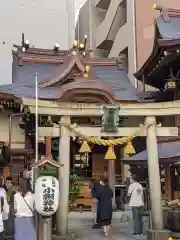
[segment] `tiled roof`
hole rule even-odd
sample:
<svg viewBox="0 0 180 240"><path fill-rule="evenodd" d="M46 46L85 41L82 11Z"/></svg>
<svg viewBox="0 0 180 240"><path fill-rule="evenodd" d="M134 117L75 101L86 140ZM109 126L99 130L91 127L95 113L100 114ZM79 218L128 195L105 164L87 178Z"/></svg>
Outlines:
<svg viewBox="0 0 180 240"><path fill-rule="evenodd" d="M60 64L52 64L38 63L34 64L26 63L22 66L18 66L13 75L13 88L17 86L22 85L30 86L34 85L35 81L35 76L37 71L38 77L38 81L40 81L44 78L48 76L51 76L57 69L59 65Z"/></svg>
<svg viewBox="0 0 180 240"><path fill-rule="evenodd" d="M180 143L178 140L177 142L173 142L159 143L158 146L158 153L159 159L166 159L180 157ZM126 157L122 159L125 161L143 161L147 160L148 157L147 150L145 150L131 157Z"/></svg>
<svg viewBox="0 0 180 240"><path fill-rule="evenodd" d="M36 71L38 74L38 82L40 82L45 76L50 75L56 70L59 64L44 64L40 63L34 64L29 64L27 63L22 66L18 66L15 71L13 75L13 83L11 84L5 85L1 85L0 88L0 92L11 93L15 95L16 96L35 97L35 87L34 89L35 83L35 79ZM38 94L40 98L50 98L58 96L58 90L59 89L50 87L51 88L45 89L40 89L38 90Z"/></svg>
<svg viewBox="0 0 180 240"><path fill-rule="evenodd" d="M119 99L124 101L126 100L133 101L138 100L138 96L137 95L138 93L136 89L134 88L127 75L124 71L119 69L118 66L107 66L109 67L101 66L94 66L93 69L94 70L97 77L98 78L102 80L107 84L113 87L113 93L120 97L119 98Z"/></svg>
<svg viewBox="0 0 180 240"><path fill-rule="evenodd" d="M173 56L174 52L171 52L171 47L173 46L177 46L177 50L180 43L180 12L179 10L177 15L175 9L173 15L170 11L167 15L165 10L164 14L163 11L160 16L156 18L155 23L155 27L154 42L153 49L151 54L140 69L133 75L139 80L143 81L143 77L145 74L145 83L154 87L160 89L164 87L165 80L166 80L169 74L168 66L167 61L170 63L174 62L175 58L177 59L176 56ZM171 54L170 54L166 56L162 56L162 55L165 50L168 51L168 47L170 50ZM166 71L163 70L165 69Z"/></svg>
<svg viewBox="0 0 180 240"><path fill-rule="evenodd" d="M159 16L156 21L157 27L162 38L165 39L170 39L174 40L176 39L180 39L180 18L178 17L168 17L170 18L169 21L164 21L163 16Z"/></svg>
<svg viewBox="0 0 180 240"><path fill-rule="evenodd" d="M92 65L91 69L94 74L95 82L86 80L83 84L83 76L81 80L76 79L76 83L66 84L59 86L60 87L51 85L50 83L48 87L39 87L38 92L39 98L44 99L56 99L60 97L65 91L71 87L73 87L81 89L86 88L95 89L97 86L97 89L106 89L115 99L123 101L140 101L141 97L138 92L133 86L126 73L122 70L120 70L115 60L116 59L106 59L98 60L98 64L96 64L90 59L87 61L92 61ZM36 72L38 75L38 83L45 79L53 79L54 74L58 72L60 77L62 68L65 63L43 63L23 62L23 66L17 66L13 73L13 83L6 85L0 85L0 92L14 95L18 97L26 97L35 98L35 78ZM64 61L69 57L67 55ZM84 66L86 63L85 59Z"/></svg>

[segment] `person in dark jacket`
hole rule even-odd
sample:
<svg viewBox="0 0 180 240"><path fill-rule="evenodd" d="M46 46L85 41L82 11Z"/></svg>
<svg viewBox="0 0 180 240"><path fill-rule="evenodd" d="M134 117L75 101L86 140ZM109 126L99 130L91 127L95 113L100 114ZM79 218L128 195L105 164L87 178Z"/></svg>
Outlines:
<svg viewBox="0 0 180 240"><path fill-rule="evenodd" d="M100 185L96 191L96 196L98 200L98 207L99 213L100 225L103 227L105 236L107 236L111 225L112 217L112 204L113 192L111 188L110 188L108 184L108 180L107 178L103 178L100 182Z"/></svg>
<svg viewBox="0 0 180 240"><path fill-rule="evenodd" d="M90 183L89 184L89 189L91 193L92 198L91 209L93 216L94 223L96 226L97 222L96 216L97 214L97 202L96 193L95 189L96 181L95 179L91 179Z"/></svg>
<svg viewBox="0 0 180 240"><path fill-rule="evenodd" d="M100 184L98 180L92 179L89 184L89 188L92 195L92 209L94 220L94 225L91 227L94 229L101 228L100 224L99 223L100 219L99 221L99 207L98 200L96 196L96 192L98 191Z"/></svg>

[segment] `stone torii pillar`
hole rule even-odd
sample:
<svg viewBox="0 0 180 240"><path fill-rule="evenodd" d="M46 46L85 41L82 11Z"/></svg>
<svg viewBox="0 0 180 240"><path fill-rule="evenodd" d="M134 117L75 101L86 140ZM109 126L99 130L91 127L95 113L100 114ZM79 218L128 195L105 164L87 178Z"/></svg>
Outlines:
<svg viewBox="0 0 180 240"><path fill-rule="evenodd" d="M62 116L60 122L62 124L60 128L60 134L61 134L59 142L59 162L63 167L59 168L59 178L60 188L59 205L58 210L56 216L56 227L57 235L65 237L67 235L68 231L68 222L69 202L69 185L70 165L70 138L68 129L64 126L63 127L63 123L68 124L70 124L70 117L68 116Z"/></svg>
<svg viewBox="0 0 180 240"><path fill-rule="evenodd" d="M150 189L151 211L151 220L152 224L151 228L153 229L148 230L148 239L168 239L170 232L169 230L164 230L163 215L161 200L161 187L160 178L159 161L158 154L156 125L156 117L154 116L147 116L145 122L147 126L147 143L148 163L149 183Z"/></svg>

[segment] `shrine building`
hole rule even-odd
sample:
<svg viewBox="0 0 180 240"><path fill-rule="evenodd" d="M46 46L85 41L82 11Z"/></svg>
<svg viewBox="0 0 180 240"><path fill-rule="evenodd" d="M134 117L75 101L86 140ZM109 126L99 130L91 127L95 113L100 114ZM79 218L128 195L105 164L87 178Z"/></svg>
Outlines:
<svg viewBox="0 0 180 240"><path fill-rule="evenodd" d="M146 84L156 88L156 99L160 97L164 101L180 100L180 69L179 65L180 57L180 33L179 29L180 25L180 10L176 9L168 9L154 4L154 9L159 12L159 16L155 19L154 30L154 41L152 53L143 65L135 75L135 77L143 83L143 88L147 97ZM179 171L180 164L175 162L180 159L178 152L180 144L180 136L164 136L158 138L158 144L160 164L162 196L165 200L170 200L179 196L180 188L178 187ZM139 169L141 176L145 168L141 165L146 165L147 153L145 149L132 157L124 159L124 163L129 163L135 169L137 165L141 166ZM175 116L167 116L159 121L165 126L173 126L180 127L180 114Z"/></svg>
<svg viewBox="0 0 180 240"><path fill-rule="evenodd" d="M22 46L13 45L13 69L12 84L4 85L0 86L0 105L1 109L0 116L0 128L1 132L0 139L1 156L0 167L1 174L5 176L12 175L15 181L18 181L19 175L23 170L25 164L33 162L35 158L35 113L36 79L38 84L39 130L39 142L38 146L39 158L43 155L52 155L53 159L57 161L59 154L59 136L51 134L44 134L53 124L58 125L63 111L71 117L64 120L66 124L77 125L82 132L74 136L70 133L70 146L69 153L71 173L79 175L84 189L83 198L80 203L89 202L88 183L89 179L94 178L99 178L108 173L108 161L104 158L109 147L98 144L90 144L91 151L86 154L79 152L82 142L82 136L87 135L87 136L105 139L109 139L109 135L103 133L98 129L102 127L102 114L98 112L98 106L120 106L131 109L138 112L128 115L128 109L126 114L119 117L117 127L122 131L112 136L116 139L120 136L135 136L132 128L139 129L140 123L144 124L144 118L147 114L139 114L138 109L157 106L155 112L163 106L162 102L168 102L178 99L179 85L178 80L178 39L168 41L165 29L169 27L173 33L172 27L174 22L178 21L173 10L168 10L171 12L164 11L156 21L155 28L155 42L152 55L143 66L134 76L145 84L153 85L158 90L154 92L140 92L134 87L123 69L123 64L116 59L95 58L91 58L91 51L86 49L86 37L84 43L79 43L75 41L73 47L68 51L60 50L58 45L55 45L54 49L43 49L31 47L26 41L22 41ZM122 184L129 175L129 166L135 164L130 161L121 160L124 156L124 149L126 144L116 145L114 147L116 159L115 164L115 185ZM158 135L158 141L162 141L163 137L173 136L173 127L178 126L177 119L172 109L172 113L164 118L163 113L159 112L156 121L166 128L163 133ZM138 153L146 149L145 133L139 136L130 138L134 150L128 154L133 154ZM135 166L142 166L139 162ZM147 164L143 164L145 169ZM121 129L124 126L126 130ZM74 111L73 115L69 114ZM83 110L87 108L87 112ZM47 115L47 108L49 111Z"/></svg>
<svg viewBox="0 0 180 240"><path fill-rule="evenodd" d="M77 50L75 46L70 51L39 49L29 47L24 50L22 46L14 46L13 51L13 73L12 84L0 86L1 108L1 140L2 154L6 153L8 157L8 161L2 157L2 166L1 171L7 171L6 176L10 170L12 175L16 175L20 170L29 157L30 152L34 158L33 154L35 146L34 142L35 132L35 116L22 113L20 97L35 98L35 79L37 73L38 83L38 98L42 100L46 100L64 102L111 104L116 104L117 102L130 103L147 101L146 99L142 100L141 96L133 86L125 73L121 68L121 64L115 59L91 59L89 52L84 49ZM107 162L103 160L104 154L104 150L98 148L91 158L95 159L98 153L98 161L91 160L91 164L94 164L94 170L90 165L84 174L90 177L103 173ZM75 123L83 125L92 125L101 126L101 118L91 116L77 117L71 118L71 123ZM45 127L48 123L48 119L57 124L60 118L56 116L45 116L43 115L39 117L39 124ZM74 144L74 148L71 153L72 155L72 167L73 169L78 158L77 153L78 144ZM57 139L52 139L52 146L51 151L53 156L57 157ZM126 118L120 120L120 125L128 124L135 120ZM45 153L45 148L42 143L45 139L39 139L40 143L40 152Z"/></svg>

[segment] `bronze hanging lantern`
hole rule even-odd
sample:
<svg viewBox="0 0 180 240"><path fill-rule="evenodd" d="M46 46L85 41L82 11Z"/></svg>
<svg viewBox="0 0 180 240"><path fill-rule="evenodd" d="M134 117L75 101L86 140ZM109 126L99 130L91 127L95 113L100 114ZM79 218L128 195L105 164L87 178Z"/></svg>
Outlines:
<svg viewBox="0 0 180 240"><path fill-rule="evenodd" d="M164 90L167 91L175 91L176 87L176 80L174 79L167 79L165 85L164 86Z"/></svg>
<svg viewBox="0 0 180 240"><path fill-rule="evenodd" d="M170 75L168 79L165 80L164 90L167 91L175 91L177 86L177 78L173 75L172 68L170 71Z"/></svg>

